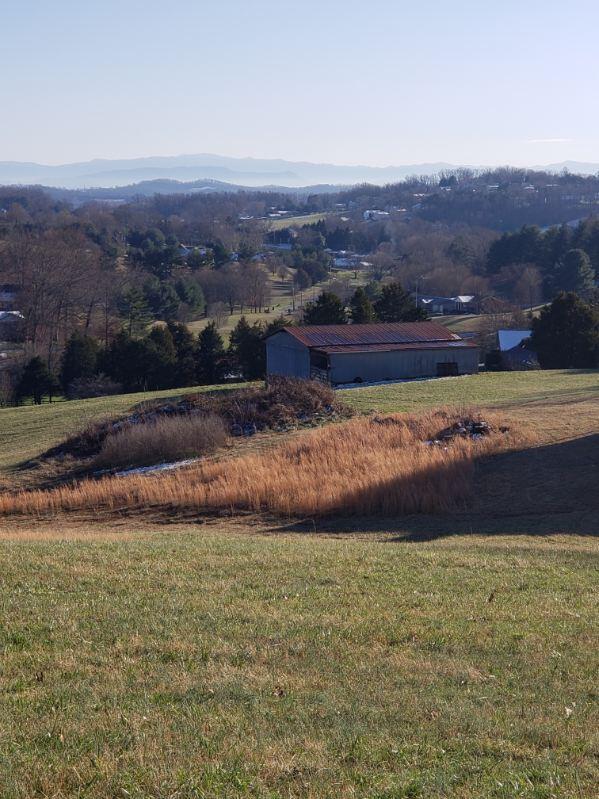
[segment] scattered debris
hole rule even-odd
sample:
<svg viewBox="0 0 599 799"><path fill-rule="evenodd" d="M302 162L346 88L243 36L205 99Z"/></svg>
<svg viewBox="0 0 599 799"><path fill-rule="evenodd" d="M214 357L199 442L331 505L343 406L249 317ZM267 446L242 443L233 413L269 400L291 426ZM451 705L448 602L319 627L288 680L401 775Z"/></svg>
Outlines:
<svg viewBox="0 0 599 799"><path fill-rule="evenodd" d="M494 429L485 419L466 417L458 420L450 426L438 432L433 439L430 439L424 442L430 445L444 445L457 438L464 438L474 440L480 440L494 432L498 432L505 433L509 432L509 427L503 426Z"/></svg>

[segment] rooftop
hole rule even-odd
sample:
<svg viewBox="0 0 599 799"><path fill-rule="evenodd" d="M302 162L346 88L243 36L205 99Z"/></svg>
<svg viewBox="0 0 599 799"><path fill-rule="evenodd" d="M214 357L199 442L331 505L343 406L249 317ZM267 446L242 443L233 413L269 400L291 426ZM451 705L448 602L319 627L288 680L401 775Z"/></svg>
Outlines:
<svg viewBox="0 0 599 799"><path fill-rule="evenodd" d="M284 330L307 347L336 347L384 345L413 344L460 341L460 336L450 331L443 325L433 322L412 322L410 323L386 323L285 327Z"/></svg>

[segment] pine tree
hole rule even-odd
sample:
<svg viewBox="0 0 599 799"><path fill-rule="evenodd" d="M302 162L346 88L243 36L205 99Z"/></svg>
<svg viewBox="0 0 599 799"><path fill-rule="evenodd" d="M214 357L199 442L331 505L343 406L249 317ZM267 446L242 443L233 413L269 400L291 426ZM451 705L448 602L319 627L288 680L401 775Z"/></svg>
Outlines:
<svg viewBox="0 0 599 799"><path fill-rule="evenodd" d="M196 371L194 353L195 344L193 335L187 327L183 324L175 322L169 322L167 326L171 334L176 352L176 377L174 385L178 387L194 386L196 378Z"/></svg>
<svg viewBox="0 0 599 799"><path fill-rule="evenodd" d="M383 322L406 322L419 321L427 319L426 313L421 309L417 307L409 294L403 288L399 282L395 282L384 285L379 299L375 302L374 307L375 312L378 319Z"/></svg>
<svg viewBox="0 0 599 799"><path fill-rule="evenodd" d="M104 362L102 365L105 372L128 392L143 391L148 389L156 355L156 349L147 338L142 340L132 338L126 331L121 331L115 338L107 350L103 358Z"/></svg>
<svg viewBox="0 0 599 799"><path fill-rule="evenodd" d="M127 331L130 336L144 332L153 317L143 292L133 286L125 290L119 299L118 306L120 314L125 321Z"/></svg>
<svg viewBox="0 0 599 799"><path fill-rule="evenodd" d="M97 372L98 350L98 344L95 339L79 332L74 332L69 339L62 355L60 373L60 383L64 392L67 393L68 387L75 379L92 377Z"/></svg>
<svg viewBox="0 0 599 799"><path fill-rule="evenodd" d="M347 323L347 316L344 305L338 296L331 292L323 291L315 301L307 304L304 313L304 323L308 325L322 325L343 324Z"/></svg>
<svg viewBox="0 0 599 799"><path fill-rule="evenodd" d="M177 355L172 335L169 329L163 326L155 326L147 337L149 346L154 349L151 369L148 376L149 386L154 389L172 388L176 383L176 369Z"/></svg>
<svg viewBox="0 0 599 799"><path fill-rule="evenodd" d="M350 300L350 313L351 321L355 324L361 324L373 322L375 317L374 308L363 287L358 287L354 293Z"/></svg>
<svg viewBox="0 0 599 799"><path fill-rule="evenodd" d="M551 304L543 309L539 317L532 321L531 347L537 354L541 367L549 369L572 368L593 368L599 365L599 314L590 306L573 293L560 293Z"/></svg>
<svg viewBox="0 0 599 799"><path fill-rule="evenodd" d="M266 369L265 356L264 327L257 322L250 326L245 317L241 318L231 333L229 349L235 365L239 367L245 379L254 380L263 377Z"/></svg>
<svg viewBox="0 0 599 799"><path fill-rule="evenodd" d="M50 401L58 388L58 384L55 377L50 372L46 364L39 356L34 356L26 365L16 390L17 401L20 402L26 398L31 397L36 405L40 405L44 396L49 396Z"/></svg>
<svg viewBox="0 0 599 799"><path fill-rule="evenodd" d="M561 291L572 292L584 297L590 295L595 286L595 273L588 255L582 249L569 249L556 266L554 277L554 288Z"/></svg>
<svg viewBox="0 0 599 799"><path fill-rule="evenodd" d="M198 383L204 385L215 384L223 380L226 369L225 351L223 341L214 322L211 322L200 332L196 349L196 374Z"/></svg>

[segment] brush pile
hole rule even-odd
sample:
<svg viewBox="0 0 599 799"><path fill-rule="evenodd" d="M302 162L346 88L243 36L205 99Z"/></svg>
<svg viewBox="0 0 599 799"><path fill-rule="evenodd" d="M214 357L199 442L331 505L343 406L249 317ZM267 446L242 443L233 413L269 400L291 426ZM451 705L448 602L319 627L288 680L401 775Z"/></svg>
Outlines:
<svg viewBox="0 0 599 799"><path fill-rule="evenodd" d="M449 426L439 431L433 438L428 440L427 443L437 445L443 445L458 438L475 440L480 440L496 432L505 433L509 432L509 428L504 426L496 428L485 419L469 417L464 417L457 420Z"/></svg>
<svg viewBox="0 0 599 799"><path fill-rule="evenodd" d="M82 460L97 457L109 437L123 434L129 429L144 425L155 426L167 419L199 417L220 418L227 434L235 436L250 436L262 430L288 431L302 427L311 427L330 420L348 418L352 415L352 410L338 399L334 391L328 386L318 382L285 378L272 378L266 387L250 387L246 389L223 390L185 395L180 399L167 402L161 401L144 402L135 407L131 413L120 418L94 423L77 435L44 453L43 459L63 459L67 457Z"/></svg>

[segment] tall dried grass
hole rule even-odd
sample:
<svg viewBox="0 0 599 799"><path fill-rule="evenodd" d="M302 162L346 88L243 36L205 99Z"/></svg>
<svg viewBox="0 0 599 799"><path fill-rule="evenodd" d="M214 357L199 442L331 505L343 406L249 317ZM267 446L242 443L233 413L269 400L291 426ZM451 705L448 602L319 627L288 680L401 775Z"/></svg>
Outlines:
<svg viewBox="0 0 599 799"><path fill-rule="evenodd" d="M174 461L197 456L210 454L225 443L227 436L223 420L215 415L204 416L178 415L158 417L150 421L128 426L108 435L103 442L100 451L95 460L96 465L100 467L120 467L141 466Z"/></svg>
<svg viewBox="0 0 599 799"><path fill-rule="evenodd" d="M0 497L0 513L38 513L82 509L139 509L164 507L205 512L216 511L264 511L292 516L359 515L385 515L440 512L454 509L467 499L473 489L473 464L477 458L530 444L532 438L521 428L518 432L494 432L479 440L457 439L444 446L427 446L426 441L461 417L456 411L438 411L417 415L395 415L383 419L361 418L319 429L270 451L196 466L157 476L136 476L84 481L74 486ZM497 415L485 414L495 430L500 426Z"/></svg>

